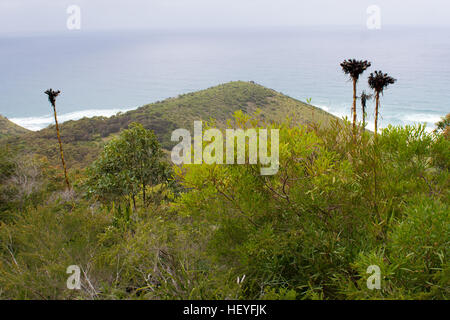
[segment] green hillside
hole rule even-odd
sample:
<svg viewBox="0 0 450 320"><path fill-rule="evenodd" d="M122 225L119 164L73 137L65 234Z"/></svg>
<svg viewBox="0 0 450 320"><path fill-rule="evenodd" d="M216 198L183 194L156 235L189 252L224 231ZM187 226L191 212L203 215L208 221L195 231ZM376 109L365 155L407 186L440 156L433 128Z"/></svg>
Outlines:
<svg viewBox="0 0 450 320"><path fill-rule="evenodd" d="M10 121L6 118L0 115L0 138L16 135L20 135L29 132L28 130L22 127L21 127Z"/></svg>
<svg viewBox="0 0 450 320"><path fill-rule="evenodd" d="M428 133L423 125L387 127L376 135L347 121L340 121L323 111L253 83L233 82L142 107L110 118L94 118L64 123L61 128L66 159L70 167L67 183L60 162L54 127L0 140L0 300L188 300L367 300L444 300L450 298L450 205L450 141L445 133L448 124L444 119L437 132ZM174 128L191 128L193 120L216 118L219 127L238 110L251 113L258 107L266 121L252 122L259 129L272 120L271 127L279 130L279 143L270 143L270 165L275 164L278 170L274 175L263 175L261 169L266 166L264 153L259 152L259 164L250 162L222 165L206 163L177 166L167 159L157 140L161 140L166 149L170 148L169 136ZM79 290L70 290L68 267L76 265L81 269ZM246 127L246 116L235 115L236 124ZM295 125L284 117L290 115L292 120L308 125ZM93 161L85 170L76 170ZM141 122L125 129L132 121ZM51 163L39 155L48 155Z"/></svg>
<svg viewBox="0 0 450 320"><path fill-rule="evenodd" d="M320 109L289 97L275 91L254 83L238 81L224 84L200 91L183 95L143 106L137 109L108 118L104 117L85 118L75 121L69 121L61 124L61 132L67 160L69 167L84 166L96 158L104 142L108 140L110 136L116 134L133 122L139 122L147 129L154 130L164 149L170 149L172 144L170 140L171 132L178 128L185 128L191 130L194 120L205 120L216 119L219 125L224 124L236 111L241 110L246 113L253 113L258 107L261 111L261 117L267 121L275 121L284 119L288 115L300 123L308 123L313 120L326 123L335 117ZM21 146L30 151L47 156L50 160L59 161L57 143L54 127L50 127L37 132L31 132L19 138L15 137L7 139L7 143Z"/></svg>

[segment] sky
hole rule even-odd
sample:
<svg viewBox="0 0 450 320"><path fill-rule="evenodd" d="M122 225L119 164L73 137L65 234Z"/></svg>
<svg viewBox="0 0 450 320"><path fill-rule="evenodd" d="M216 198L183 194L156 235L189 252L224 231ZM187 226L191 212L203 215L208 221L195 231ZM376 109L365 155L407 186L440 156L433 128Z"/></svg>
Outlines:
<svg viewBox="0 0 450 320"><path fill-rule="evenodd" d="M0 34L56 32L63 32L67 30L66 23L68 16L66 10L71 5L77 5L81 10L82 29L87 31L141 29L192 29L260 27L283 27L313 25L365 25L368 16L366 10L371 5L377 5L381 10L382 24L389 25L435 26L450 26L450 1L445 0L294 0L0 0Z"/></svg>

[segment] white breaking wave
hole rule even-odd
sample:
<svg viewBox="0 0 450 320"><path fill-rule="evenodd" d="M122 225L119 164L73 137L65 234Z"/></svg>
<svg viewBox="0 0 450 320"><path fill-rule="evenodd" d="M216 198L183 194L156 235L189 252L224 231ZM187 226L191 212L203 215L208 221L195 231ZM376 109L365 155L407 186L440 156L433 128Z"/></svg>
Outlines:
<svg viewBox="0 0 450 320"><path fill-rule="evenodd" d="M58 115L58 122L62 123L66 121L73 120L78 120L85 117L89 117L102 116L109 117L115 115L120 112L125 112L133 109L92 109L90 110L78 111L60 115ZM54 123L54 118L53 114L44 116L36 117L10 118L9 120L20 126L33 131L37 131L42 129Z"/></svg>
<svg viewBox="0 0 450 320"><path fill-rule="evenodd" d="M330 108L328 106L324 105L315 104L314 106L319 108L327 112L330 112Z"/></svg>
<svg viewBox="0 0 450 320"><path fill-rule="evenodd" d="M384 128L390 123L395 123L398 125L409 125L422 124L426 123L425 131L432 132L435 128L435 124L441 120L441 116L435 114L417 113L408 113L410 114L405 114L393 116L387 116L383 120L380 116L378 125L380 129ZM325 105L315 105L318 107L340 118L347 116L349 120L351 120L349 112L346 112L346 107L342 106L337 106L333 107ZM367 117L367 124L366 128L372 131L374 131L373 117L370 113Z"/></svg>
<svg viewBox="0 0 450 320"><path fill-rule="evenodd" d="M128 109L94 109L74 112L58 115L58 121L61 123L71 120L78 120L84 117L89 117L102 116L109 117L115 115L120 112L126 112L134 109L132 108ZM33 131L38 131L54 123L54 117L52 113L46 116L34 117L10 118L9 120L17 124L18 125ZM441 120L440 116L434 114L414 113L410 113L401 116L395 119L403 124L408 124L427 123L426 131L431 131L434 129L435 123ZM324 105L315 105L318 107L336 116L341 118L348 115L343 108L334 108ZM380 128L386 126L392 119L388 118L384 120L380 119ZM368 116L368 120L367 128L373 131L374 127L373 122L370 116Z"/></svg>
<svg viewBox="0 0 450 320"><path fill-rule="evenodd" d="M441 118L441 117L436 115L430 114L408 114L403 117L404 120L410 122L425 123L426 121L427 125L429 125L433 126L442 119Z"/></svg>

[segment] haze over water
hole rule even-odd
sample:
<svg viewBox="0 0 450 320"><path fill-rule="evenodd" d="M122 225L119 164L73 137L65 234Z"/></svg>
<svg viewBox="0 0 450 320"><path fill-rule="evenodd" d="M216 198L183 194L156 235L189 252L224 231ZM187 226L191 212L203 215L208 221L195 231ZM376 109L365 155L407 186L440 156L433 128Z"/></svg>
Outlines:
<svg viewBox="0 0 450 320"><path fill-rule="evenodd" d="M368 59L373 65L360 79L358 90L367 89L367 76L375 70L384 70L399 81L387 89L382 99L381 112L381 126L428 122L430 127L450 110L450 50L449 29L394 27L385 26L380 30L369 30L357 27L303 27L276 29L252 29L229 31L138 31L97 33L80 31L36 36L0 36L0 113L18 124L33 130L45 127L53 121L50 107L43 92L49 88L62 89L57 107L62 120L77 119L84 116L105 115L110 116L121 110L126 110L184 93L203 89L234 80L253 81L301 100L312 99L311 103L339 116L349 116L352 97L352 85L338 64L346 58ZM369 103L369 128L373 128L373 104Z"/></svg>

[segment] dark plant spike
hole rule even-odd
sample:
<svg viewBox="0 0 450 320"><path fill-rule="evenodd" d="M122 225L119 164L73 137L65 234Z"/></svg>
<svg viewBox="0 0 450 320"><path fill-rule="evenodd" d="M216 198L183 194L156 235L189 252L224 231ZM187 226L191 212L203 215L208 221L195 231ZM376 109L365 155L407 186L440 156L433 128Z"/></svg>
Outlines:
<svg viewBox="0 0 450 320"><path fill-rule="evenodd" d="M386 73L384 73L381 71L374 71L376 72L370 74L368 81L369 86L376 92L383 94L384 89L390 85L390 84L394 84L397 80L391 77Z"/></svg>
<svg viewBox="0 0 450 320"><path fill-rule="evenodd" d="M58 89L58 91L54 91L53 89L49 89L44 93L48 95L49 102L54 106L56 102L56 97L61 93Z"/></svg>
<svg viewBox="0 0 450 320"><path fill-rule="evenodd" d="M371 100L373 96L372 94L367 94L364 90L361 94L360 98L361 102L362 113L363 119L363 125L365 128L365 120L367 112L366 113L367 107L367 101L369 101Z"/></svg>
<svg viewBox="0 0 450 320"><path fill-rule="evenodd" d="M374 90L375 94L376 103L375 114L375 137L377 134L377 126L378 122L379 106L380 94L383 94L384 90L391 84L394 84L397 80L391 77L386 73L384 73L381 71L376 71L372 73L371 73L368 79L368 83L370 87Z"/></svg>
<svg viewBox="0 0 450 320"><path fill-rule="evenodd" d="M54 91L53 89L49 89L44 92L48 95L49 102L51 103L51 104L53 108L55 121L56 132L60 150L60 155L64 172L65 180L67 187L68 190L70 190L70 185L68 177L66 165L64 157L62 142L60 134L59 126L57 118L56 105L56 97L61 93L58 89L58 91Z"/></svg>
<svg viewBox="0 0 450 320"><path fill-rule="evenodd" d="M349 60L345 60L339 65L341 66L344 73L349 75L352 79L357 81L359 78L359 76L371 66L371 62L365 60L347 59Z"/></svg>
<svg viewBox="0 0 450 320"><path fill-rule="evenodd" d="M357 92L356 86L360 75L371 66L371 63L366 60L347 59L343 61L340 65L344 73L350 75L353 82L353 99L352 108L353 122L352 120L353 126L353 136L356 140L356 119L357 121L356 112L356 106Z"/></svg>

